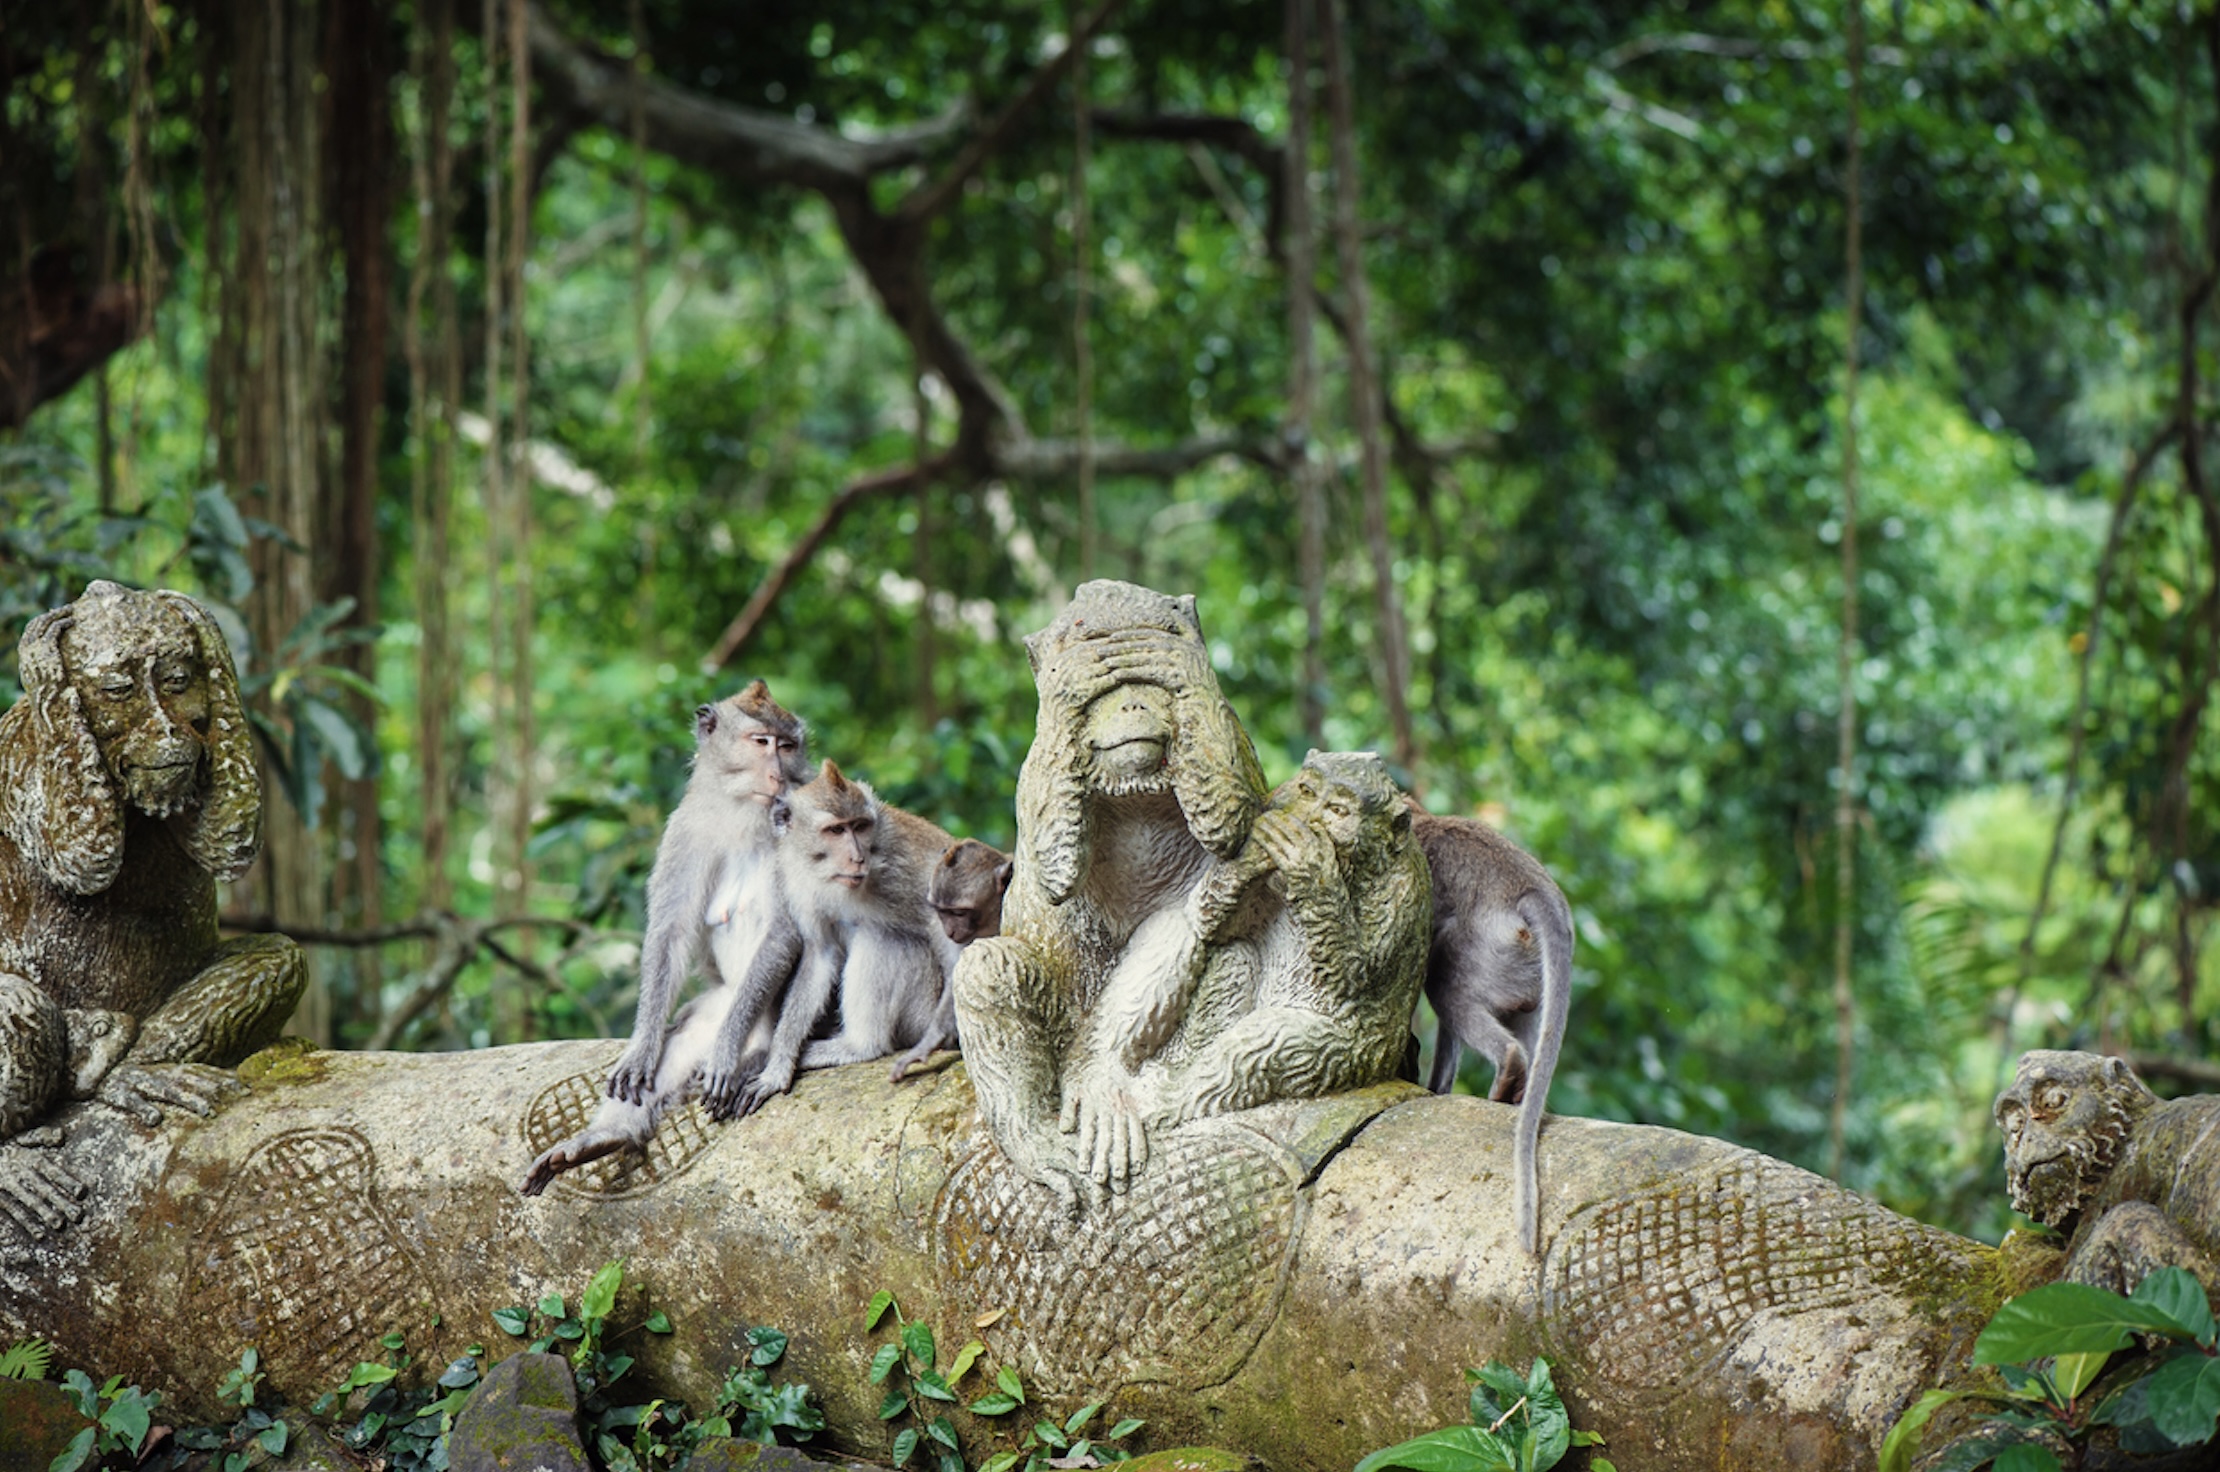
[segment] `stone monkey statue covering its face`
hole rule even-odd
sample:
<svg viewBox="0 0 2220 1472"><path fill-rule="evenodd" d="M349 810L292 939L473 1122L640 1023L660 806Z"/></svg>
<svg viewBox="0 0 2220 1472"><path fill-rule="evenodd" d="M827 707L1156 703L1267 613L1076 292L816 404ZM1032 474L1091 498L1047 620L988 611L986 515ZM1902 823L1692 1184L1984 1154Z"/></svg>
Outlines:
<svg viewBox="0 0 2220 1472"><path fill-rule="evenodd" d="M205 1110L223 1083L176 1073L149 1074L147 1064L232 1064L277 1037L306 980L297 949L281 937L253 937L218 945L215 884L244 872L259 846L260 795L248 728L228 647L212 618L190 598L171 592L136 592L98 580L78 601L32 620L19 644L24 699L0 717L0 1009L19 1022L0 1035L0 1138L26 1125L59 1093L98 1096L145 1119L169 1103Z"/></svg>

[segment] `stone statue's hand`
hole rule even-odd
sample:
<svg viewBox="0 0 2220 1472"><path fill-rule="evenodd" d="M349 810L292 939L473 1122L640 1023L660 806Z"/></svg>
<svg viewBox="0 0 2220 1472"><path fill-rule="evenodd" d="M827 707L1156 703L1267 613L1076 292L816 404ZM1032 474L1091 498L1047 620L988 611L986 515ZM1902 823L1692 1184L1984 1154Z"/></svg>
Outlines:
<svg viewBox="0 0 2220 1472"><path fill-rule="evenodd" d="M1098 1188L1123 1193L1148 1160L1147 1132L1142 1107L1135 1093L1132 1079L1121 1070L1104 1068L1079 1081L1066 1096L1064 1114L1075 1137L1074 1152L1087 1178Z"/></svg>
<svg viewBox="0 0 2220 1472"><path fill-rule="evenodd" d="M165 1108L182 1108L206 1118L226 1095L244 1090L245 1086L232 1072L206 1065L185 1063L138 1065L126 1063L115 1068L101 1082L93 1098L149 1126L160 1125Z"/></svg>
<svg viewBox="0 0 2220 1472"><path fill-rule="evenodd" d="M82 1199L87 1193L88 1185L59 1160L22 1149L24 1136L0 1147L0 1220L12 1226L19 1235L31 1241L39 1241L80 1220L83 1215Z"/></svg>
<svg viewBox="0 0 2220 1472"><path fill-rule="evenodd" d="M661 1029L645 1029L629 1043L613 1067L605 1090L610 1097L636 1104L645 1104L652 1095L655 1079L660 1066L663 1038Z"/></svg>
<svg viewBox="0 0 2220 1472"><path fill-rule="evenodd" d="M1328 837L1286 812L1268 811L1260 815L1252 829L1249 842L1258 849L1284 878L1289 894L1317 894L1333 883L1336 873L1332 843Z"/></svg>

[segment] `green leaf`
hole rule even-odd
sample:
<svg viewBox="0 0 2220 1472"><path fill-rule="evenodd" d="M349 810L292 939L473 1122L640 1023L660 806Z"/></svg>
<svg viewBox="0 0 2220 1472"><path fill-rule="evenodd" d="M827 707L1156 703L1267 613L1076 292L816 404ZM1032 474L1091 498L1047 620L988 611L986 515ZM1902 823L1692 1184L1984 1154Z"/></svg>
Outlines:
<svg viewBox="0 0 2220 1472"><path fill-rule="evenodd" d="M1069 1439L1059 1426L1050 1421L1043 1420L1036 1423L1033 1435L1043 1444L1061 1451L1069 1445Z"/></svg>
<svg viewBox="0 0 2220 1472"><path fill-rule="evenodd" d="M551 1319L560 1320L567 1317L565 1301L560 1294L551 1293L544 1296L537 1305L537 1310L541 1315Z"/></svg>
<svg viewBox="0 0 2220 1472"><path fill-rule="evenodd" d="M0 1378L41 1379L46 1377L54 1351L52 1345L36 1338L13 1344L4 1354L0 1354Z"/></svg>
<svg viewBox="0 0 2220 1472"><path fill-rule="evenodd" d="M936 1364L936 1345L931 1325L923 1320L913 1320L903 1325L901 1332L901 1342L917 1367L930 1371Z"/></svg>
<svg viewBox="0 0 2220 1472"><path fill-rule="evenodd" d="M1024 1404L1025 1398L1020 1379L1016 1371L1008 1366L998 1368L996 1375L996 1383L1002 1392L1008 1395L1019 1404Z"/></svg>
<svg viewBox="0 0 2220 1472"><path fill-rule="evenodd" d="M2188 1337L2210 1349L2215 1339L2215 1318L2201 1283L2190 1271L2179 1267L2166 1267L2146 1276L2130 1296L2131 1302L2145 1305L2176 1320L2189 1331Z"/></svg>
<svg viewBox="0 0 2220 1472"><path fill-rule="evenodd" d="M99 1404L100 1394L84 1370L72 1369L64 1373L63 1384L75 1402L78 1410L87 1420L96 1420L100 1412Z"/></svg>
<svg viewBox="0 0 2220 1472"><path fill-rule="evenodd" d="M341 1383L340 1389L343 1393L389 1382L395 1378L397 1372L392 1366L367 1362L359 1362Z"/></svg>
<svg viewBox="0 0 2220 1472"><path fill-rule="evenodd" d="M2167 1361L2149 1379L2147 1393L2153 1427L2178 1446L2195 1446L2212 1439L2220 1416L2220 1358L2192 1352Z"/></svg>
<svg viewBox="0 0 2220 1472"><path fill-rule="evenodd" d="M284 1421L276 1421L267 1429L261 1432L256 1439L272 1456L282 1456L286 1450L288 1439L288 1427Z"/></svg>
<svg viewBox="0 0 2220 1472"><path fill-rule="evenodd" d="M888 1390L877 1413L880 1420L890 1420L907 1411L909 1403L907 1396L899 1390Z"/></svg>
<svg viewBox="0 0 2220 1472"><path fill-rule="evenodd" d="M778 1329L766 1327L758 1327L750 1330L747 1336L752 1347L751 1364L758 1367L769 1367L783 1357L789 1346L789 1337Z"/></svg>
<svg viewBox="0 0 2220 1472"><path fill-rule="evenodd" d="M2023 1442L2007 1448L1997 1456L1992 1464L1993 1472L2062 1472L2056 1456L2046 1447L2032 1442Z"/></svg>
<svg viewBox="0 0 2220 1472"><path fill-rule="evenodd" d="M662 1310L656 1310L650 1314L644 1325L646 1331L657 1334L669 1334L675 1331L672 1322Z"/></svg>
<svg viewBox="0 0 2220 1472"><path fill-rule="evenodd" d="M975 1339L966 1343L958 1352L946 1374L946 1379L951 1385L959 1381L984 1351L985 1347L982 1342Z"/></svg>
<svg viewBox="0 0 2220 1472"><path fill-rule="evenodd" d="M2053 1381L2060 1395L2067 1400L2075 1399L2093 1383L2111 1357L2110 1352L2089 1352L2078 1354L2061 1354L2055 1358L2052 1373Z"/></svg>
<svg viewBox="0 0 2220 1472"><path fill-rule="evenodd" d="M866 1330L873 1329L890 1308L895 1308L896 1302L893 1294L886 1290L881 1290L873 1295L867 1307Z"/></svg>
<svg viewBox="0 0 2220 1472"><path fill-rule="evenodd" d="M1476 1426L1461 1426L1435 1431L1374 1453L1359 1462L1353 1472L1379 1472L1386 1468L1405 1468L1412 1472L1518 1472L1513 1451L1503 1440Z"/></svg>
<svg viewBox="0 0 2220 1472"><path fill-rule="evenodd" d="M901 1358L902 1353L900 1345L892 1343L881 1345L874 1355L870 1373L870 1383L877 1384L883 1383Z"/></svg>
<svg viewBox="0 0 2220 1472"><path fill-rule="evenodd" d="M967 1408L973 1415L994 1416L1006 1414L1018 1408L1021 1403L1004 1392L998 1390L983 1395L972 1402Z"/></svg>
<svg viewBox="0 0 2220 1472"><path fill-rule="evenodd" d="M590 1319L606 1319L613 1310L615 1298L622 1280L624 1259L620 1258L606 1264L598 1270L590 1281L581 1300L580 1317Z"/></svg>
<svg viewBox="0 0 2220 1472"><path fill-rule="evenodd" d="M500 1328L514 1337L524 1337L529 1331L531 1312L524 1304L494 1310L492 1316Z"/></svg>
<svg viewBox="0 0 2220 1472"><path fill-rule="evenodd" d="M85 1427L64 1450L53 1458L49 1465L49 1472L76 1472L86 1464L93 1454L97 1439L97 1430L92 1427Z"/></svg>
<svg viewBox="0 0 2220 1472"><path fill-rule="evenodd" d="M921 1395L937 1401L953 1403L959 1399L940 1374L930 1371L918 1372L914 1379L915 1387Z"/></svg>
<svg viewBox="0 0 2220 1472"><path fill-rule="evenodd" d="M951 1450L960 1451L961 1447L953 1423L946 1415L935 1418L927 1427L927 1433L932 1439Z"/></svg>
<svg viewBox="0 0 2220 1472"><path fill-rule="evenodd" d="M1925 1392L1917 1402L1898 1419L1885 1438L1879 1454L1878 1472L1907 1472L1918 1451L1920 1438L1926 1426L1942 1407L1967 1396L1966 1392L1933 1389Z"/></svg>
<svg viewBox="0 0 2220 1472"><path fill-rule="evenodd" d="M906 1428L895 1436L890 1455L892 1466L899 1468L905 1465L916 1448L919 1438L919 1432L914 1428Z"/></svg>
<svg viewBox="0 0 2220 1472"><path fill-rule="evenodd" d="M2021 1363L2046 1356L2111 1351L2124 1347L2136 1332L2153 1332L2194 1339L2195 1331L2170 1314L2148 1303L2138 1303L2102 1289L2076 1283L2053 1283L2030 1291L2004 1304L1978 1338L1973 1359L1982 1366Z"/></svg>
<svg viewBox="0 0 2220 1472"><path fill-rule="evenodd" d="M991 1457L979 1467L978 1472L1010 1472L1019 1459L1020 1453L1013 1451L1005 1451Z"/></svg>
<svg viewBox="0 0 2220 1472"><path fill-rule="evenodd" d="M370 763L362 733L350 717L315 696L298 694L292 704L296 719L303 721L314 731L317 743L348 780L358 780L368 774Z"/></svg>
<svg viewBox="0 0 2220 1472"><path fill-rule="evenodd" d="M1105 1402L1095 1402L1082 1407L1063 1423L1063 1429L1069 1436L1076 1436L1102 1409Z"/></svg>
<svg viewBox="0 0 2220 1472"><path fill-rule="evenodd" d="M1145 1420L1129 1417L1118 1422L1107 1434L1107 1440L1121 1440L1146 1426Z"/></svg>
<svg viewBox="0 0 2220 1472"><path fill-rule="evenodd" d="M160 1397L143 1397L135 1387L114 1401L100 1418L99 1425L121 1439L134 1456L138 1452L151 1425L151 1410Z"/></svg>

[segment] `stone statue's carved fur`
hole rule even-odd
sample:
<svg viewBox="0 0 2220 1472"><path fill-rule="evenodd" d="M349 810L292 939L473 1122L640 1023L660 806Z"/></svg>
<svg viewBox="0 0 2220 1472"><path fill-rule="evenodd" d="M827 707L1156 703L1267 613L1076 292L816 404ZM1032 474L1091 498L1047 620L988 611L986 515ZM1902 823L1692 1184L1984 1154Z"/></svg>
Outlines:
<svg viewBox="0 0 2220 1472"><path fill-rule="evenodd" d="M95 1097L153 1123L166 1104L206 1111L230 1081L173 1064L231 1066L278 1036L306 981L298 950L280 936L218 943L215 883L244 872L259 846L260 797L248 728L227 644L209 614L184 595L94 582L79 601L33 619L18 646L24 699L0 717L0 1139L20 1135L61 1098ZM35 1235L73 1218L81 1185L61 1171L9 1150L0 1166L0 1213Z"/></svg>
<svg viewBox="0 0 2220 1472"><path fill-rule="evenodd" d="M1350 778L1382 788L1380 802L1347 804L1350 848L1339 847L1321 805L1292 801L1260 823L1267 795L1252 745L1219 689L1192 603L1114 581L1092 583L1028 646L1042 699L1038 731L1019 778L1015 872L1003 909L1003 935L972 944L958 966L955 988L964 1050L989 1128L1014 1165L1076 1203L1081 1185L1123 1187L1147 1160L1147 1130L1199 1115L1380 1081L1399 1065L1425 957L1428 882L1406 818L1378 762ZM1373 834L1379 822L1401 825L1390 837Z"/></svg>
<svg viewBox="0 0 2220 1472"><path fill-rule="evenodd" d="M2180 1266L2195 1272L2209 1292L2220 1292L2220 1096L2200 1096L2160 1102L2121 1059L2091 1053L2039 1050L2022 1055L2013 1082L1994 1102L1994 1115L2004 1134L2008 1185L2013 1205L2036 1220L2069 1232L2065 1277L2127 1293L2157 1267Z"/></svg>

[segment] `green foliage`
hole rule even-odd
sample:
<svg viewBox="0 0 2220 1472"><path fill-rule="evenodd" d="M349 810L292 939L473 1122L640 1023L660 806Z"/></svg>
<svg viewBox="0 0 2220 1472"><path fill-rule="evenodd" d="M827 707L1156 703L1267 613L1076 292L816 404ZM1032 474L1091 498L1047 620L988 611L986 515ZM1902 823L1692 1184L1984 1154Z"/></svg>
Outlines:
<svg viewBox="0 0 2220 1472"><path fill-rule="evenodd" d="M37 1339L17 1341L0 1354L0 1379L43 1379L52 1363L53 1345Z"/></svg>
<svg viewBox="0 0 2220 1472"><path fill-rule="evenodd" d="M1492 1359L1478 1370L1468 1369L1470 1424L1444 1428L1376 1452L1359 1461L1355 1472L1382 1472L1393 1467L1416 1472L1548 1472L1571 1448L1602 1445L1600 1435L1574 1431L1545 1359L1537 1358L1526 1375ZM1599 1472L1612 1472L1612 1463L1597 1455L1588 1464Z"/></svg>
<svg viewBox="0 0 2220 1472"><path fill-rule="evenodd" d="M50 1463L49 1472L74 1472L94 1465L109 1454L121 1454L136 1461L152 1424L152 1417L162 1398L159 1393L144 1392L138 1386L124 1386L119 1375L96 1387L85 1371L73 1369L66 1372L61 1383L90 1424Z"/></svg>
<svg viewBox="0 0 2220 1472"><path fill-rule="evenodd" d="M1132 1454L1119 1444L1147 1424L1128 1417L1105 1430L1088 1433L1108 1402L1089 1402L1061 1420L1036 1418L1031 1424L999 1428L1009 1443L972 1464L953 1418L943 1407L956 1405L991 1425L1028 1407L1025 1391L1017 1371L1006 1366L994 1370L992 1388L963 1403L959 1386L980 1362L986 1345L971 1339L941 1368L932 1327L920 1320L904 1320L893 1293L880 1289L866 1305L865 1329L874 1331L888 1317L896 1334L874 1353L870 1383L887 1387L878 1415L893 1430L889 1459L895 1468L907 1467L921 1455L938 1472L1042 1472L1053 1460L1068 1467L1127 1461Z"/></svg>
<svg viewBox="0 0 2220 1472"><path fill-rule="evenodd" d="M1998 1367L2003 1389L1992 1390L1930 1390L1893 1426L1881 1449L1880 1472L1906 1472L1919 1452L1921 1436L1937 1411L1968 1399L1990 1408L1982 1421L1947 1448L1942 1465L1952 1472L1971 1472L1991 1464L2001 1472L2058 1472L2054 1445L2079 1443L2100 1425L2117 1428L2122 1449L2132 1453L2167 1451L2212 1444L2220 1424L2220 1358L2215 1351L2215 1318L2201 1283L2184 1268L2164 1268L2150 1275L2128 1296L2072 1282L2034 1288L2002 1305L1976 1342L1974 1364ZM2112 1358L2140 1338L2146 1346L2118 1364Z"/></svg>
<svg viewBox="0 0 2220 1472"><path fill-rule="evenodd" d="M475 1348L449 1364L431 1386L409 1386L403 1378L413 1365L402 1334L392 1331L380 1338L387 1357L379 1362L358 1362L331 1392L320 1398L311 1409L316 1415L341 1414L341 1443L357 1451L374 1450L394 1472L443 1472L447 1465L447 1443L456 1414L482 1377L483 1350Z"/></svg>

